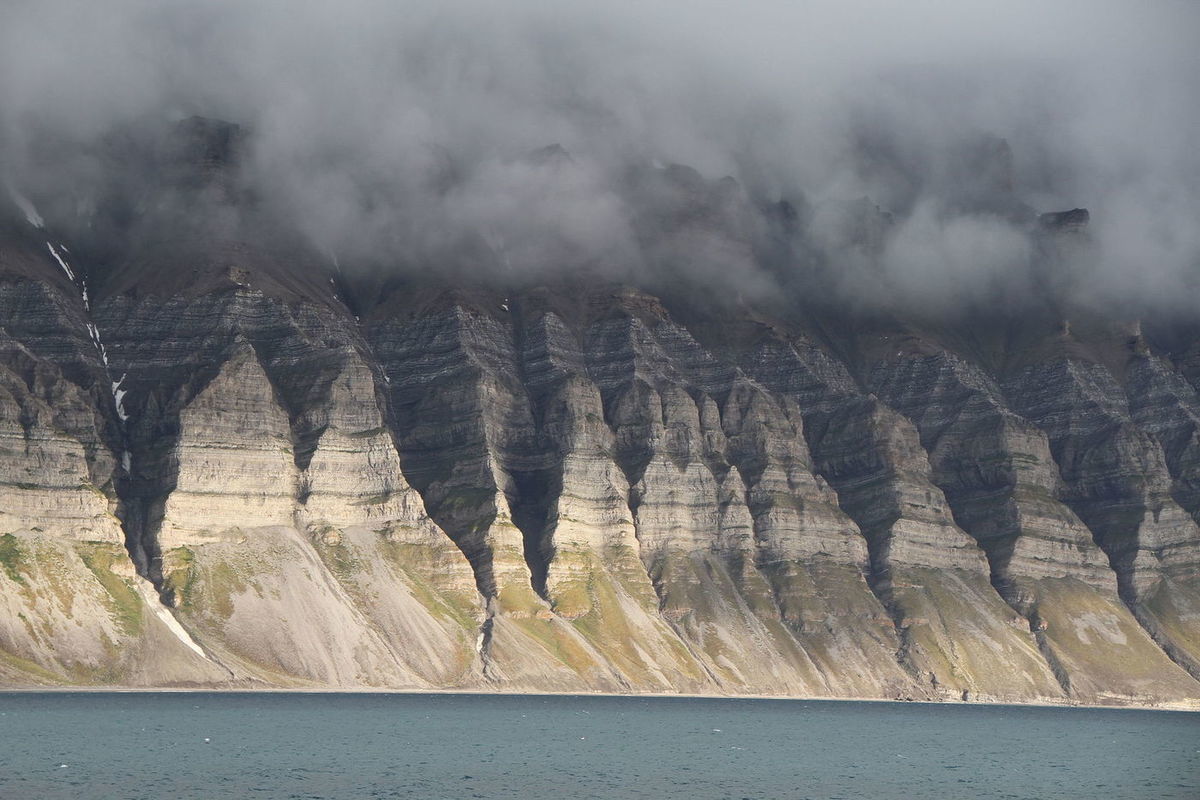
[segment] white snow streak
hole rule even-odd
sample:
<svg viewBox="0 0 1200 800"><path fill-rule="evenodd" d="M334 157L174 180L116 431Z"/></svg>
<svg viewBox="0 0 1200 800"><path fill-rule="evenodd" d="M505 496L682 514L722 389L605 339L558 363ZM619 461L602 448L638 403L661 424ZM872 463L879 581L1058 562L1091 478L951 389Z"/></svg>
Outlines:
<svg viewBox="0 0 1200 800"><path fill-rule="evenodd" d="M109 365L105 348L101 340L98 328L91 322L85 323L95 347L106 370Z"/></svg>
<svg viewBox="0 0 1200 800"><path fill-rule="evenodd" d="M128 420L128 415L123 406L123 399L127 391L120 388L127 374L124 372L119 380L112 382L112 391L117 413L121 421L124 422Z"/></svg>
<svg viewBox="0 0 1200 800"><path fill-rule="evenodd" d="M64 258L58 252L48 240L46 243L49 251L72 282L77 284L80 289L83 303L86 310L90 313L90 299L88 290L86 280L77 277ZM69 252L68 248L60 243L63 252Z"/></svg>
<svg viewBox="0 0 1200 800"><path fill-rule="evenodd" d="M76 279L72 270L50 242L46 242L47 246L52 255L69 278L74 283Z"/></svg>
<svg viewBox="0 0 1200 800"><path fill-rule="evenodd" d="M136 581L139 592L145 601L154 611L159 620L185 645L206 660L211 660L180 624L169 608L164 605L149 581L139 577Z"/></svg>
<svg viewBox="0 0 1200 800"><path fill-rule="evenodd" d="M54 257L71 281L79 286L84 307L89 316L91 312L89 292L85 280L78 279L66 261L55 248L53 244L48 241L46 243L50 253ZM117 414L122 424L130 418L122 403L127 391L120 388L127 374L122 374L121 378L111 382L111 389ZM110 368L106 350L97 327L93 322L89 321L85 323L93 344L106 371ZM62 246L62 250L66 251L66 247Z"/></svg>

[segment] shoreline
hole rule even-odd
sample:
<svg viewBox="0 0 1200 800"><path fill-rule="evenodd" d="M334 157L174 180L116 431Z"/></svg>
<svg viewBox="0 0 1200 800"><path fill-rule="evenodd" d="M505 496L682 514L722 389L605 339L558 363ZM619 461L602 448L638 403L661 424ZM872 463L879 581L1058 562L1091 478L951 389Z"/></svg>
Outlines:
<svg viewBox="0 0 1200 800"><path fill-rule="evenodd" d="M319 687L264 687L242 688L127 686L0 686L0 694L303 694L326 695L440 695L463 696L550 697L652 699L749 700L804 702L838 702L961 707L997 707L1188 712L1200 712L1200 698L1183 703L1144 703L1108 704L1101 703L1004 700L995 699L958 701L946 700L790 695L649 692L529 691L495 689L443 688L384 688L362 687L333 688Z"/></svg>

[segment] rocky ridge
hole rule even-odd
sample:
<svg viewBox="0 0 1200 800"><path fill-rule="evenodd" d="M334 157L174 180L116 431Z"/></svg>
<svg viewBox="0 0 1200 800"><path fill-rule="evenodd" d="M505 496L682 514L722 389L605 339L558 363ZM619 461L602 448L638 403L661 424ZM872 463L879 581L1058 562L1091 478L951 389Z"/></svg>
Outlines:
<svg viewBox="0 0 1200 800"><path fill-rule="evenodd" d="M246 222L136 238L116 257L59 236L16 204L0 218L0 522L0 681L7 685L212 686L728 693L1182 706L1200 703L1200 401L1193 339L1154 334L1068 309L1060 319L942 321L702 299L682 290L590 279L455 283L346 271ZM755 259L755 211L737 185L673 167L652 178L674 188L660 251L674 253L699 230L723 259ZM1086 236L1087 213L1039 219L1034 236ZM228 194L219 152L206 147L197 192Z"/></svg>

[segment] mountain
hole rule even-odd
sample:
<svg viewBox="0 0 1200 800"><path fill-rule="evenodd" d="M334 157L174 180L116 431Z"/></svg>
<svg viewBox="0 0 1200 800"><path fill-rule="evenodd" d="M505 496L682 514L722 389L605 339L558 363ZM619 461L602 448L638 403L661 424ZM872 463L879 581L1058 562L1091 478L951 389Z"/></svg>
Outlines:
<svg viewBox="0 0 1200 800"><path fill-rule="evenodd" d="M712 180L685 166L633 165L621 184L638 213L632 227L654 270L617 272L586 260L578 268L521 272L488 236L455 244L464 264L425 271L370 258L351 265L318 250L238 179L244 134L234 125L192 118L153 154L115 142L104 157L138 180L88 199L25 197L15 186L0 216L0 670L4 686L281 687L732 693L842 697L1196 706L1200 689L1200 327L1189 317L1128 315L1072 302L1062 275L1087 260L1091 221L1085 209L1037 214L1000 177L1008 145L986 142L985 192L965 188L960 202L1028 232L1033 302L966 299L954 307L857 302L838 293L839 263L805 250L803 201L762 202L732 179ZM869 263L896 219L866 198L843 209L845 252ZM571 154L554 145L517 161L537 170L575 170ZM548 231L536 252L569 259L575 251ZM770 292L737 284L748 273L770 278Z"/></svg>

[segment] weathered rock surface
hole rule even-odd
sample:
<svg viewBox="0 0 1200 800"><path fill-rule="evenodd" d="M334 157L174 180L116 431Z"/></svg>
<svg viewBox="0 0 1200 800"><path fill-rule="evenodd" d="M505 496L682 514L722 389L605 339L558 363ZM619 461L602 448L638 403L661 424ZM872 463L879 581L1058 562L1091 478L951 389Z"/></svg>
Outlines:
<svg viewBox="0 0 1200 800"><path fill-rule="evenodd" d="M684 280L692 261L764 282L768 254L799 214L784 202L762 209L732 180L710 182L686 167L655 168L627 186L644 215L633 227L660 283L636 288L578 275L569 282L400 280L390 268L343 270L263 220L231 175L241 132L190 120L156 173L173 188L161 204L152 185L125 240L73 247L19 215L0 214L0 683L5 685L258 686L747 693L819 696L1196 705L1200 694L1200 350L1188 325L1146 338L1137 327L985 318L940 322L839 316L816 304L701 297ZM1037 217L1012 196L1003 210L1052 251L1086 239L1087 212ZM875 221L848 235L867 249L882 245L891 217L866 200L854 212ZM108 237L123 224L115 217L96 220ZM503 261L484 241L472 253ZM536 156L570 162L560 148Z"/></svg>
<svg viewBox="0 0 1200 800"><path fill-rule="evenodd" d="M777 404L733 369L718 364L649 297L625 293L600 301L605 307L586 333L589 373L601 390L607 420L615 438L614 454L631 486L630 502L643 560L659 594L662 611L692 645L708 656L717 679L735 685L782 681L785 689L849 695L865 689L884 693L908 690L909 682L889 657L889 627L861 577L865 553L850 523L835 507L833 495L811 473L797 428ZM835 666L833 659L858 665L852 676ZM776 675L755 675L765 663ZM841 637L843 624L859 633ZM713 631L710 619L725 620ZM778 673L786 665L791 675Z"/></svg>
<svg viewBox="0 0 1200 800"><path fill-rule="evenodd" d="M88 450L98 446L97 418L91 404L79 387L63 378L57 369L10 340L8 349L0 358L12 367L0 363L0 481L5 500L0 512L0 531L9 532L53 529L59 535L81 540L121 544L124 538L115 511L111 482L89 467ZM102 467L112 470L111 457Z"/></svg>
<svg viewBox="0 0 1200 800"><path fill-rule="evenodd" d="M1190 584L1200 559L1200 536L1195 521L1173 500L1171 478L1160 441L1133 422L1128 399L1113 373L1081 347L1073 347L1069 332L1046 348L1049 355L1012 371L1005 383L1006 396L1022 413L1046 431L1066 487L1065 500L1088 526L1116 572L1120 595L1150 633L1174 660L1195 674L1200 673L1195 640L1186 621L1195 602Z"/></svg>
<svg viewBox="0 0 1200 800"><path fill-rule="evenodd" d="M954 354L925 344L918 348L902 346L873 365L870 383L881 396L917 423L934 469L933 478L944 490L957 522L977 539L988 554L992 583L1010 605L1028 620L1039 645L1065 691L1081 700L1108 700L1115 696L1140 697L1163 693L1187 694L1188 684L1117 598L1115 576L1084 524L1058 499L1063 488L1044 433L1005 407L998 385L979 367ZM1105 633L1106 657L1097 658L1086 625ZM1113 670L1113 661L1126 665L1125 670Z"/></svg>
<svg viewBox="0 0 1200 800"><path fill-rule="evenodd" d="M60 538L54 531L11 533L0 535L0 678L7 685L85 685L178 686L223 683L232 678L227 670L211 661L184 633L181 638L175 621L160 604L152 586L136 573L123 547L105 542L78 542Z"/></svg>
<svg viewBox="0 0 1200 800"><path fill-rule="evenodd" d="M431 298L431 305L414 308L406 318L384 320L369 330L369 338L384 367L397 424L401 452L414 486L422 492L433 519L448 533L472 565L478 589L486 604L488 617L481 630L480 648L489 675L519 686L535 686L540 679L557 688L618 688L623 679L571 625L551 612L549 603L535 591L523 533L515 521L508 494L515 493L517 476L542 467L527 399L518 379L511 328L495 318L448 296Z"/></svg>
<svg viewBox="0 0 1200 800"><path fill-rule="evenodd" d="M1051 698L1062 693L1027 627L990 586L985 554L955 523L942 490L933 484L930 463L912 423L873 396L862 396L847 370L810 342L791 343L768 339L752 355L752 368L766 381L792 396L806 410L805 427L818 469L837 491L841 505L859 525L871 551L871 585L895 621L902 640L901 657L908 668L941 695L1001 697L1037 696Z"/></svg>

